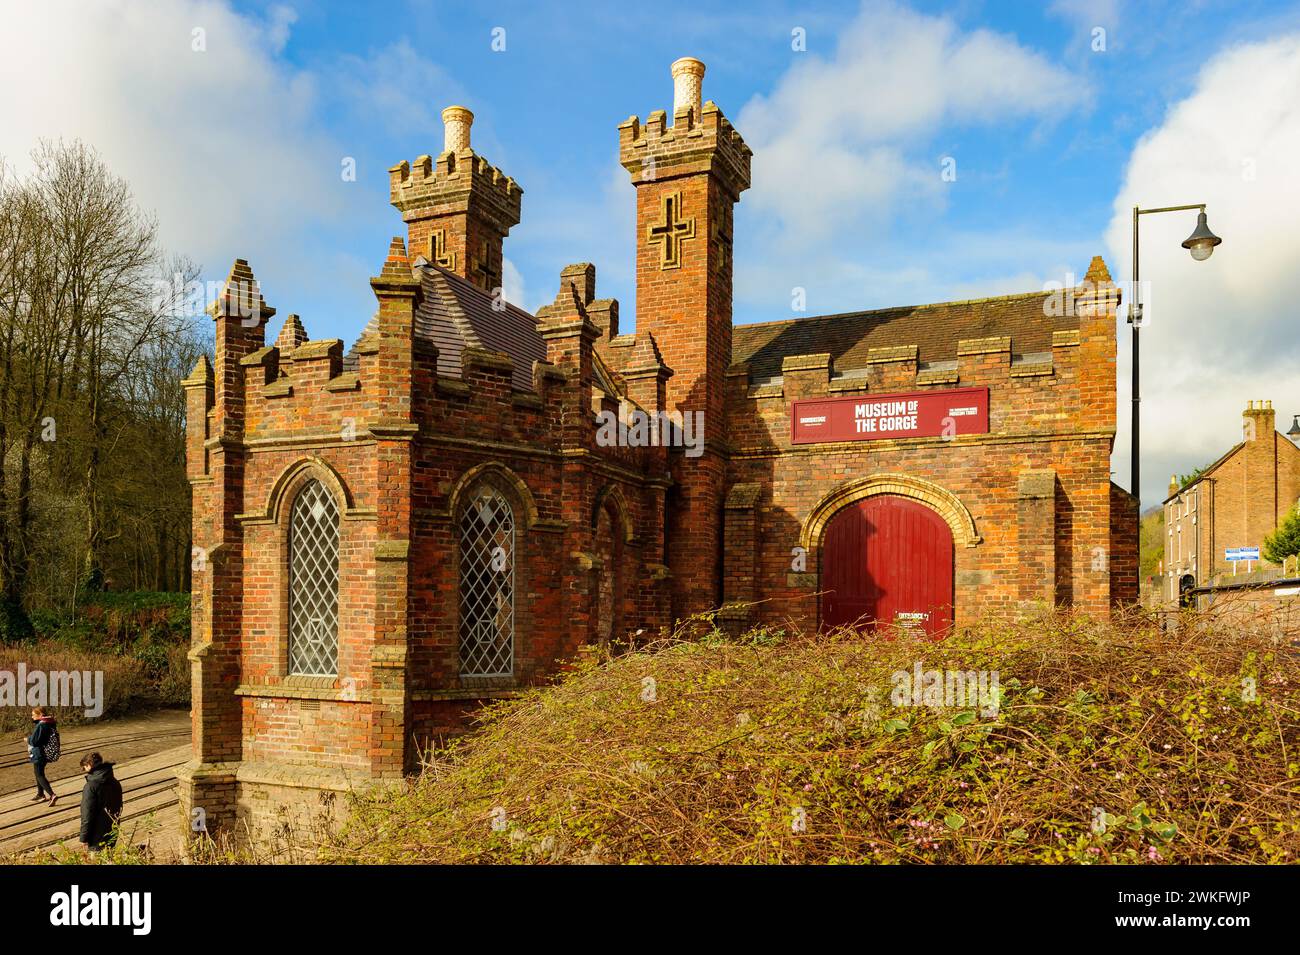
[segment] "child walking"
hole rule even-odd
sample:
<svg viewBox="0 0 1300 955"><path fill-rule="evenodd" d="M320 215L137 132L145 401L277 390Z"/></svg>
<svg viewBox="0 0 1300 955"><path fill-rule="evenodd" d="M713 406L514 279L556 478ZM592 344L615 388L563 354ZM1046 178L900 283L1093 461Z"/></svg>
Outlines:
<svg viewBox="0 0 1300 955"><path fill-rule="evenodd" d="M45 774L45 768L48 762L46 747L57 732L55 720L44 707L35 707L31 714L34 725L32 732L27 738L30 760L33 766L37 789L37 794L31 801L47 801L52 808L56 803L57 798Z"/></svg>

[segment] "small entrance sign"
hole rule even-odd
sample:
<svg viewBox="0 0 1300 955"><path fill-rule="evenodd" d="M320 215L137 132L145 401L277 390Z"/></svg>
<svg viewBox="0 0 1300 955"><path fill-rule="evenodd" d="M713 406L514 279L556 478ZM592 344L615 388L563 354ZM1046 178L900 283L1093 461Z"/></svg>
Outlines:
<svg viewBox="0 0 1300 955"><path fill-rule="evenodd" d="M954 437L959 435L988 433L989 429L989 401L987 387L926 392L889 394L873 394L841 398L796 400L791 407L791 441L796 444L918 437Z"/></svg>
<svg viewBox="0 0 1300 955"><path fill-rule="evenodd" d="M1225 549L1225 560L1230 562L1239 561L1256 561L1260 559L1260 548L1256 547L1240 547Z"/></svg>

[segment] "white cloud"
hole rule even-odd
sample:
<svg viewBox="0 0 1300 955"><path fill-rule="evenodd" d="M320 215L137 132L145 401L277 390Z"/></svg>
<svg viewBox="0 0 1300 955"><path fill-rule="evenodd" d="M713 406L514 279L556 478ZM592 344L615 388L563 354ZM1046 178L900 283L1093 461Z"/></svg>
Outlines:
<svg viewBox="0 0 1300 955"><path fill-rule="evenodd" d="M369 58L349 54L339 57L339 69L350 78L341 90L355 112L383 125L386 132L404 134L412 130L428 130L434 138L428 147L431 155L440 152L443 147L441 110L448 105L465 105L467 97L464 88L439 65L422 57L404 37ZM483 123L479 122L472 129L473 144L478 151L482 149Z"/></svg>
<svg viewBox="0 0 1300 955"><path fill-rule="evenodd" d="M896 205L922 198L940 204L943 192L938 159L916 153L937 130L971 124L993 124L1020 118L1053 118L1086 102L1087 88L1078 78L1009 37L984 30L962 32L950 18L926 16L888 3L871 3L842 31L834 52L827 59L813 52L800 54L770 95L755 97L741 111L737 124L754 150L751 206L800 240L822 239L851 224L887 218Z"/></svg>
<svg viewBox="0 0 1300 955"><path fill-rule="evenodd" d="M529 305L526 300L525 283L521 272L509 258L503 256L502 265L502 297L508 302L521 308L528 309Z"/></svg>
<svg viewBox="0 0 1300 955"><path fill-rule="evenodd" d="M97 148L115 174L129 180L140 204L158 214L164 244L199 260L209 273L221 272L237 254L249 257L259 273L301 232L304 222L340 216L350 201L339 171L343 153L315 127L316 84L312 76L280 67L273 58L287 41L293 12L276 7L266 22L236 15L221 3L193 2L146 5L121 1L93 3L54 2L10 7L0 39L0 61L25 81L0 87L0 152L21 169L38 138L79 138Z"/></svg>
<svg viewBox="0 0 1300 955"><path fill-rule="evenodd" d="M1164 498L1170 473L1207 464L1241 438L1240 414L1249 399L1272 399L1284 432L1300 408L1300 366L1296 361L1296 302L1300 300L1300 179L1294 168L1300 151L1300 34L1225 50L1205 66L1190 96L1170 108L1164 121L1134 148L1106 237L1116 278L1128 274L1133 205L1147 208L1205 202L1210 226L1224 241L1209 261L1194 263L1179 244L1195 226L1195 212L1143 216L1141 226L1141 277L1152 282L1147 326L1142 330L1142 436L1144 505ZM1121 483L1128 484L1129 333L1120 327L1120 435L1114 461Z"/></svg>

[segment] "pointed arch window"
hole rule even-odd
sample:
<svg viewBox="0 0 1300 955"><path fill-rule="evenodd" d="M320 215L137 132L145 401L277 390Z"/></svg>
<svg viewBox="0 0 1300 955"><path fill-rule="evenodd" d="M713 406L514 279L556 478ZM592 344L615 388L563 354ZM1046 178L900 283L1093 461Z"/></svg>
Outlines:
<svg viewBox="0 0 1300 955"><path fill-rule="evenodd" d="M314 479L306 482L296 495L290 514L289 541L289 671L290 675L335 676L338 671L339 519L339 510L334 497L320 481Z"/></svg>
<svg viewBox="0 0 1300 955"><path fill-rule="evenodd" d="M514 511L507 498L489 484L482 484L472 493L461 511L458 526L460 546L459 587L460 624L460 675L471 677L507 677L513 675L515 518Z"/></svg>

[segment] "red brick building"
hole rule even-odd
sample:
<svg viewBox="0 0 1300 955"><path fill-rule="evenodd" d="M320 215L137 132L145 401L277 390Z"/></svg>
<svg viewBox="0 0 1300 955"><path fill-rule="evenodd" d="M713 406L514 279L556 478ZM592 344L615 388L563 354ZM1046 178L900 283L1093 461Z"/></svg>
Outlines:
<svg viewBox="0 0 1300 955"><path fill-rule="evenodd" d="M1186 575L1196 587L1209 586L1221 577L1241 572L1259 570L1266 561L1228 561L1229 551L1261 549L1264 539L1300 501L1300 449L1276 430L1275 411L1270 400L1250 401L1243 414L1242 440L1183 486L1173 476L1164 505L1166 539L1159 596L1169 605L1178 602L1180 581Z"/></svg>
<svg viewBox="0 0 1300 955"><path fill-rule="evenodd" d="M750 149L714 103L701 101L702 63L688 59L675 63L676 108L619 126L619 155L636 189L637 329L620 329L618 301L599 298L591 264L565 266L554 302L531 315L501 298L502 242L521 215L521 188L471 149L469 111L445 110L445 151L391 169L391 200L407 224L371 285L379 307L355 344L311 339L293 314L267 345L268 306L247 263L238 259L216 304L216 356L188 378L189 472L194 488L194 540L203 567L194 576L194 760L182 774L182 805L195 826L266 825L279 804L413 771L421 749L459 727L483 700L547 678L584 647L660 629L691 615L720 608L728 626L771 621L806 627L877 619L941 634L948 625L1045 603L1101 614L1136 595L1136 505L1108 476L1115 421L1115 289L1099 257L1080 288L752 325L732 324L733 209L750 182Z"/></svg>

